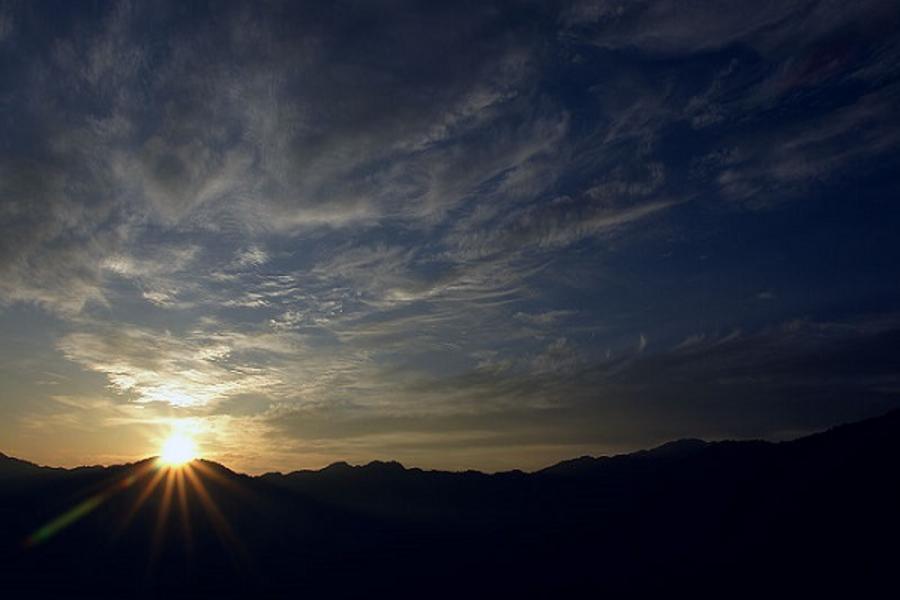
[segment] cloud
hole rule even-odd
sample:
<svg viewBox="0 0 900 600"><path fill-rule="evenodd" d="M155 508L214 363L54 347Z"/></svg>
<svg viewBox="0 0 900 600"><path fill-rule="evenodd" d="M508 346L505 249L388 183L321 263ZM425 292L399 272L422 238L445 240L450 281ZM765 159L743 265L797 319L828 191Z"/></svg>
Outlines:
<svg viewBox="0 0 900 600"><path fill-rule="evenodd" d="M890 108L897 96L897 89L891 86L858 98L853 104L841 107L825 115L798 121L781 129L748 136L742 145L728 154L716 179L724 197L752 208L762 208L799 196L813 186L832 181L853 166L864 168L866 161L874 156L883 155L900 144L900 136L895 128L886 126L892 119ZM850 146L846 144L847 137L852 137L858 141Z"/></svg>
<svg viewBox="0 0 900 600"><path fill-rule="evenodd" d="M238 252L235 258L235 265L238 267L250 267L264 264L269 261L269 256L267 252L258 246L252 245Z"/></svg>
<svg viewBox="0 0 900 600"><path fill-rule="evenodd" d="M518 312L514 315L514 318L529 324L540 326L549 326L557 324L559 321L575 315L578 311L566 310L553 310L535 314L531 314L523 312Z"/></svg>
<svg viewBox="0 0 900 600"><path fill-rule="evenodd" d="M620 4L597 0L580 0L572 3L563 13L562 22L583 35L593 43L607 48L634 47L647 51L668 54L693 53L707 51L738 43L748 44L771 52L788 41L805 43L853 23L870 25L879 18L894 11L877 1L840 5L831 2L814 0L794 2L765 1L752 6L729 0L692 0L685 2L670 0L649 0Z"/></svg>
<svg viewBox="0 0 900 600"><path fill-rule="evenodd" d="M100 333L73 333L65 336L58 342L58 348L67 358L105 375L112 389L121 394L128 393L137 403L157 402L177 406L203 406L237 394L249 394L262 392L278 383L277 377L251 362L231 359L231 353L249 349L273 350L259 338L254 343L215 336L195 335L180 337L131 328L118 328Z"/></svg>
<svg viewBox="0 0 900 600"><path fill-rule="evenodd" d="M753 6L720 2L463 3L448 7L406 2L325 8L296 3L218 4L185 17L174 4L121 3L55 18L25 18L19 4L0 8L0 47L5 67L0 99L0 324L14 330L22 313L35 323L36 339L105 383L114 402L181 413L274 436L285 449L335 457L341 446L364 452L466 444L531 452L615 441L620 445L683 432L692 414L705 432L742 432L724 408L704 418L697 406L737 404L759 433L769 426L751 417L755 394L772 423L793 385L825 393L803 369L852 391L896 388L881 358L871 379L859 362L842 377L809 367L817 343L838 355L836 339L866 345L850 331L799 325L797 331L759 324L820 311L809 289L822 268L797 256L786 237L817 231L844 250L857 243L849 225L866 216L865 231L892 225L890 211L856 192L889 197L898 148L896 8L886 3L850 5L805 1ZM833 272L863 297L881 294L893 251L888 243L873 267L851 256ZM853 198L820 223L802 217L803 206L830 207L860 181ZM738 272L740 305L724 289ZM223 447L237 454L238 443L221 434ZM759 266L774 255L778 268Z"/></svg>
<svg viewBox="0 0 900 600"><path fill-rule="evenodd" d="M664 179L663 168L657 164L650 164L645 178L629 178L619 173L605 181L597 182L577 197L561 196L548 201L513 208L505 213L494 217L478 228L458 227L447 242L457 248L449 255L464 259L486 257L499 254L509 255L536 249L546 251L568 246L586 238L612 234L634 222L642 220L677 204L676 200L656 196Z"/></svg>
<svg viewBox="0 0 900 600"><path fill-rule="evenodd" d="M0 161L0 195L3 199L0 221L4 234L0 240L0 299L10 302L34 302L52 310L68 314L78 313L87 302L106 303L98 265L107 253L118 248L125 234L124 230L103 228L97 223L114 215L114 208L105 202L89 208L67 197L66 188L79 185L78 179L60 171L42 172L37 165L11 159Z"/></svg>
<svg viewBox="0 0 900 600"><path fill-rule="evenodd" d="M12 35L14 29L12 16L5 5L0 10L0 44Z"/></svg>
<svg viewBox="0 0 900 600"><path fill-rule="evenodd" d="M469 445L479 448L480 464L499 465L489 448L514 448L520 460L537 467L552 446L560 456L571 455L577 449L604 446L613 452L642 447L650 439L658 442L694 434L709 438L792 437L849 417L861 410L874 414L891 404L890 388L897 384L892 349L898 342L895 320L872 318L850 323L789 322L750 333L733 332L726 335L696 335L672 350L634 353L617 360L588 363L576 359L566 338L553 339L525 370L496 367L497 354L482 354L488 361L476 369L452 376L427 376L416 372L392 371L381 376L390 378L393 402L376 406L330 403L303 407L286 403L266 415L274 437L298 445L298 450L324 454L406 456L405 452L441 450L442 455L471 464L460 449ZM803 407L814 401L819 411L809 412ZM854 394L855 401L847 403L846 394Z"/></svg>
<svg viewBox="0 0 900 600"><path fill-rule="evenodd" d="M578 366L579 360L577 353L571 346L566 338L560 337L548 345L544 351L533 359L532 363L532 367L535 373L539 374L554 373L563 373L572 372Z"/></svg>
<svg viewBox="0 0 900 600"><path fill-rule="evenodd" d="M890 318L869 317L855 321L838 323L795 320L773 325L751 333L736 330L726 335L691 335L669 352L647 356L614 377L621 381L667 384L698 384L711 381L718 386L733 388L744 385L753 390L781 395L805 389L820 393L830 386L856 388L858 393L874 393L884 382L895 380L890 349L898 342L896 321Z"/></svg>
<svg viewBox="0 0 900 600"><path fill-rule="evenodd" d="M565 115L553 106L537 113L526 97L533 93L535 39L530 31L514 28L500 37L479 33L500 17L484 10L446 12L414 6L402 24L366 9L337 22L300 6L285 12L298 28L293 36L281 36L273 13L220 6L220 28L210 29L188 20L175 27L170 11L162 10L152 18L172 31L162 46L136 25L149 17L139 5L122 3L93 21L73 16L75 35L59 37L47 51L29 56L28 67L10 74L18 79L17 91L7 99L17 112L9 139L45 140L26 164L20 156L1 156L4 230L20 232L0 257L7 274L3 295L8 301L35 300L55 310L78 313L88 300L104 301L103 283L96 267L114 253L127 253L161 230L193 231L194 239L224 231L296 234L324 227L371 226L385 219L434 221L466 199L489 180L520 177L540 155L551 153L565 131ZM172 303L173 295L164 289L150 289L144 297L154 303ZM372 35L353 41L348 36L360 18ZM212 50L232 46L233 56ZM432 65L441 64L439 78Z"/></svg>
<svg viewBox="0 0 900 600"><path fill-rule="evenodd" d="M6 302L34 301L59 312L79 313L87 302L106 303L108 291L96 266L109 261L108 255L133 254L163 232L188 234L202 246L229 238L238 263L263 259L246 253L270 244L268 237L318 239L332 229L362 231L399 227L429 234L450 227L435 249L461 273L472 259L532 249L550 253L588 238L599 238L700 194L675 182L658 147L667 127L687 118L697 127L729 127L737 115L764 108L798 85L818 85L827 80L804 75L780 53L784 32L805 23L804 49L851 22L868 29L874 21L861 10L777 3L746 13L695 1L682 8L665 1L619 7L603 3L572 3L555 22L550 12L533 13L534 22L554 23L563 30L530 26L513 11L410 6L402 23L368 7L336 19L298 5L279 12L221 5L216 28L176 17L166 8L150 19L171 33L161 45L137 24L151 17L141 5L122 3L93 19L73 16L73 35L60 37L9 75L18 83L7 103L16 111L8 138L29 141L29 152L1 156L4 231L16 232L0 255L7 282L0 291ZM894 94L876 89L855 104L836 107L801 124L732 138L727 160L709 161L700 181L715 185L723 196L753 208L897 145L892 129L884 129ZM623 46L691 55L737 42L750 44L763 58L786 68L748 82L746 60L735 58L698 70L703 86L651 75L630 64L609 68L601 81L583 81L596 103L596 114L587 116L569 105L571 99L542 88L544 78L560 66L545 47L576 52L587 40L610 50ZM145 283L144 299L161 306L189 306L182 283ZM836 69L846 77L877 77L865 61L847 59ZM394 287L394 298L416 298L443 288L421 289ZM892 47L877 30L870 44L887 53ZM234 305L263 307L264 300L248 297ZM352 37L357 22L366 22L367 36ZM851 132L866 137L862 144L843 143ZM281 35L284 20L297 29L293 36ZM646 166L643 173L627 164L634 161ZM706 156L724 156L718 147Z"/></svg>
<svg viewBox="0 0 900 600"><path fill-rule="evenodd" d="M647 338L643 333L639 335L637 350L638 353L642 353L646 349L647 343Z"/></svg>

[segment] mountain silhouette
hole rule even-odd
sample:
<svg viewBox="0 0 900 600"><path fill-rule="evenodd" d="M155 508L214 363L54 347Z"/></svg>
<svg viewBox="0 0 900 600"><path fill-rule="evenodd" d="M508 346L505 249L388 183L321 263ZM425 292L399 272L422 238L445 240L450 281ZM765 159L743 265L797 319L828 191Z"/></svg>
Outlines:
<svg viewBox="0 0 900 600"><path fill-rule="evenodd" d="M895 570L900 556L900 411L784 443L681 440L650 450L609 457L580 457L530 474L517 471L497 473L428 471L379 460L360 467L338 462L321 470L246 476L211 461L195 460L182 470L161 469L153 459L112 467L48 468L0 454L0 587L5 597L540 597L655 596L687 593L723 597L794 596L841 593L854 597L893 597L899 590Z"/></svg>
<svg viewBox="0 0 900 600"><path fill-rule="evenodd" d="M0 451L0 479L13 478L41 472L45 469L33 463L23 460L8 456Z"/></svg>

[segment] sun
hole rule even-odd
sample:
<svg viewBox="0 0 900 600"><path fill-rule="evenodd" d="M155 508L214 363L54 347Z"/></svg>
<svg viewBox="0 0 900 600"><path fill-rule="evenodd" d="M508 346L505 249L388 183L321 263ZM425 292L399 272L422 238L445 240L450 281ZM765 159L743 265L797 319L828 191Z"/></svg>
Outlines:
<svg viewBox="0 0 900 600"><path fill-rule="evenodd" d="M180 466L195 459L197 455L196 445L192 439L183 433L173 433L163 444L160 453L159 462L164 465L169 466Z"/></svg>

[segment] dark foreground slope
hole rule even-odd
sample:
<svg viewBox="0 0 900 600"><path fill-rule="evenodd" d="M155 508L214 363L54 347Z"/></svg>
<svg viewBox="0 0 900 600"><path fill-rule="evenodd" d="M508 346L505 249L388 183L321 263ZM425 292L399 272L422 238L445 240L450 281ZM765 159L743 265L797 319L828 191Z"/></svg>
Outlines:
<svg viewBox="0 0 900 600"><path fill-rule="evenodd" d="M900 412L786 443L680 441L654 450L610 458L580 458L531 474L516 472L498 474L429 472L385 462L356 467L338 463L322 470L249 478L203 460L180 472L159 470L152 461L110 468L48 469L2 456L0 462L0 593L4 598L97 596L404 597L573 597L669 595L687 591L705 595L783 597L842 592L855 597L897 597L900 586Z"/></svg>

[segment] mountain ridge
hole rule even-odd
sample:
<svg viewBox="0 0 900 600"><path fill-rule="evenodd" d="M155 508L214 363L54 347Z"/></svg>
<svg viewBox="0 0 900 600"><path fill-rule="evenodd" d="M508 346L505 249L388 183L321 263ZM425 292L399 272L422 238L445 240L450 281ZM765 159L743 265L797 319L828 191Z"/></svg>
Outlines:
<svg viewBox="0 0 900 600"><path fill-rule="evenodd" d="M602 589L614 595L646 596L683 591L758 597L774 589L807 597L813 592L842 592L856 598L895 588L896 539L900 539L900 479L900 410L786 442L685 440L646 451L601 458L581 457L530 473L421 470L379 460L357 467L344 462L319 470L247 476L201 458L182 471L157 468L153 459L101 468L53 469L5 458L36 476L0 479L0 578L5 588L32 597L162 596L295 597L298 589L334 597L460 597L581 597ZM45 572L55 572L56 589L42 578Z"/></svg>
<svg viewBox="0 0 900 600"><path fill-rule="evenodd" d="M398 461L374 459L366 463L352 464L345 460L336 461L317 469L299 469L285 472L279 471L267 471L257 475L234 470L222 463L201 457L196 459L224 469L234 474L255 478L263 478L275 476L288 476L319 473L351 473L366 469L414 471L458 474L477 473L482 475L523 474L534 474L552 472L563 472L573 467L594 466L605 461L625 458L658 457L677 458L711 446L722 444L767 444L771 445L790 444L855 427L885 419L896 421L900 427L900 409L895 409L881 415L850 423L839 424L820 431L810 433L793 439L774 442L761 439L725 439L709 441L697 438L678 438L650 448L624 453L605 455L584 455L562 460L556 463L530 471L515 469L491 472L468 468L460 470L432 469L405 465ZM152 456L125 463L82 465L71 467L43 465L0 452L0 476L3 472L4 464L11 461L28 468L70 472L81 469L128 467L157 460L158 456Z"/></svg>

